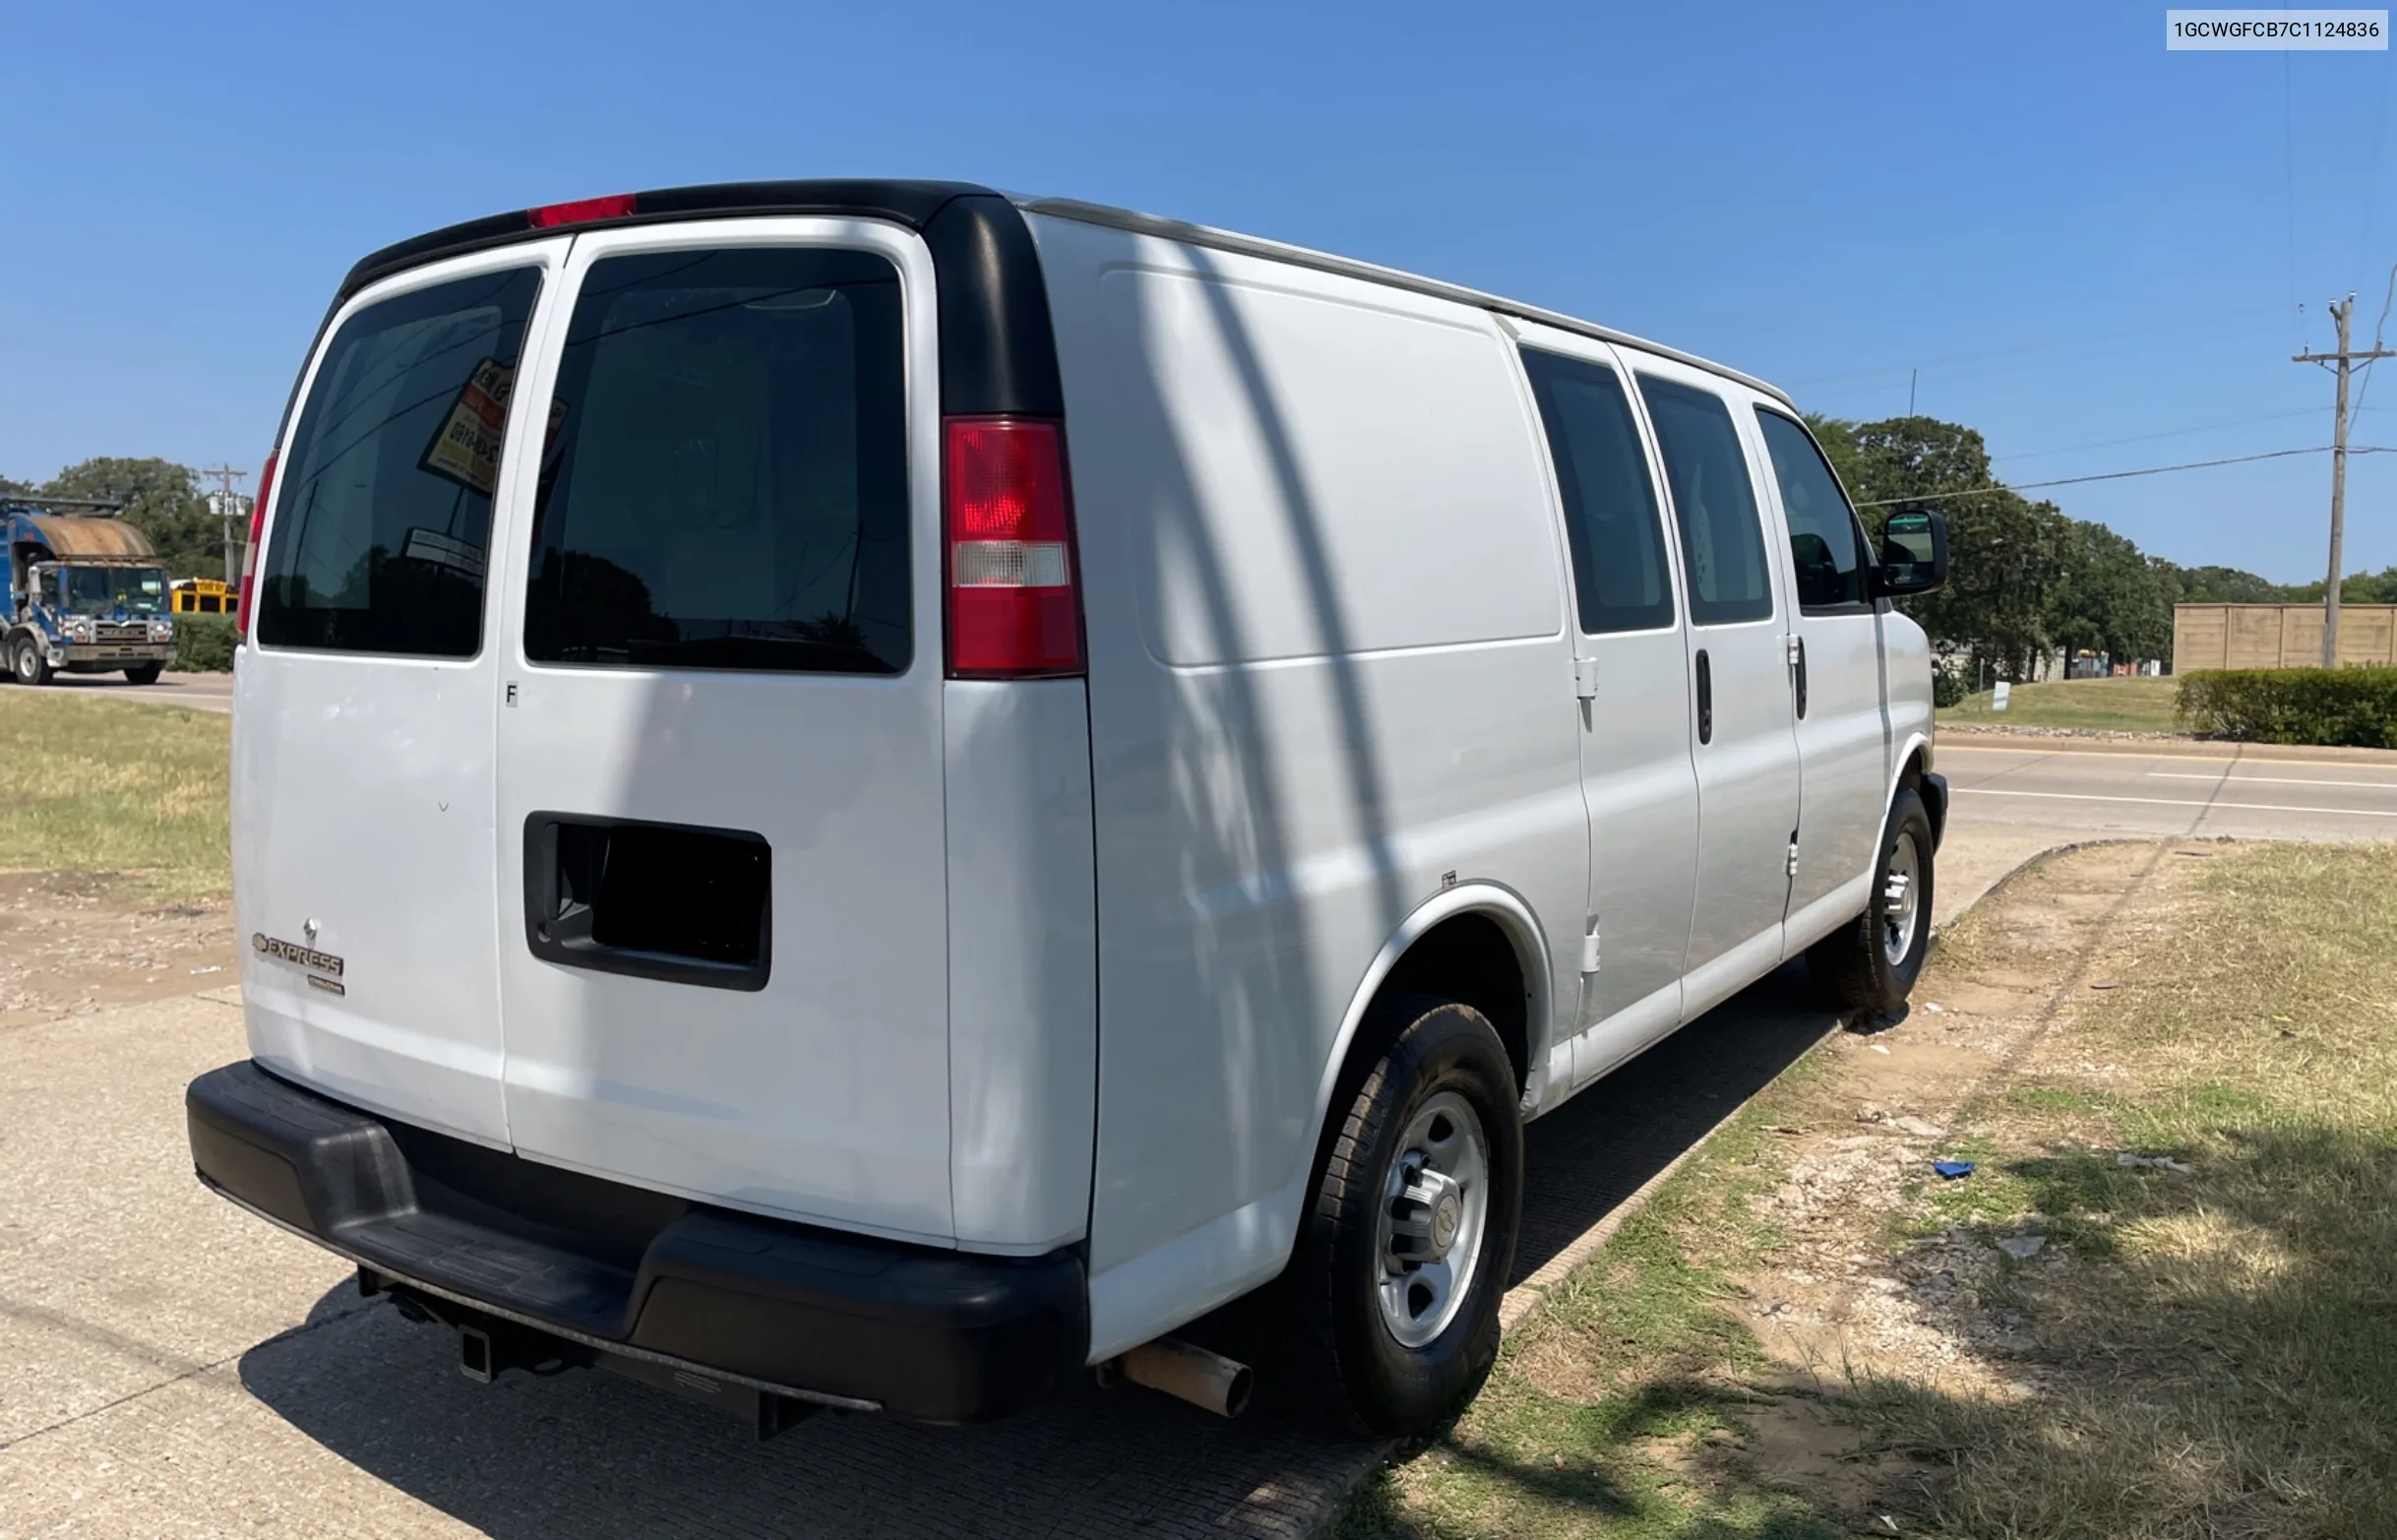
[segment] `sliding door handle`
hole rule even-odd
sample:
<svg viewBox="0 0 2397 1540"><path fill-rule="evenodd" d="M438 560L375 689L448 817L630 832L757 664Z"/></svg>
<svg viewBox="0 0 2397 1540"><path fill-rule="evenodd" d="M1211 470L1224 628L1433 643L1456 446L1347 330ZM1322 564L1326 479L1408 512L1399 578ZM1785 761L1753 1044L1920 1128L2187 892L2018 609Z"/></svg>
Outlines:
<svg viewBox="0 0 2397 1540"><path fill-rule="evenodd" d="M1701 647L1695 654L1696 701L1698 741L1702 745L1710 743L1713 733L1713 700L1710 657L1707 651Z"/></svg>
<svg viewBox="0 0 2397 1540"><path fill-rule="evenodd" d="M1809 697L1808 664L1804 637L1792 636L1790 649L1793 666L1796 716L1802 720L1807 716Z"/></svg>

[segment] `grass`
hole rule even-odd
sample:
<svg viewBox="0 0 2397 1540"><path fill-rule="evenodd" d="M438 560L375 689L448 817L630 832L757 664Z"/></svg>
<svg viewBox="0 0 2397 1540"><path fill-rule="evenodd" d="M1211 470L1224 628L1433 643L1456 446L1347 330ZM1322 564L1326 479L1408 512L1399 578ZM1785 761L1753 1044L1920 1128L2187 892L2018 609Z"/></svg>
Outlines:
<svg viewBox="0 0 2397 1540"><path fill-rule="evenodd" d="M83 698L20 687L0 688L0 870L116 871L135 877L143 890L163 900L204 899L229 893L228 716Z"/></svg>
<svg viewBox="0 0 2397 1540"><path fill-rule="evenodd" d="M2124 1088L2098 1094L2066 1082L2010 1094L1991 1136L1994 1175L1967 1223L2034 1215L2074 1254L2074 1268L2023 1291L2036 1341L2031 1360L2059 1371L2056 1393L2005 1405L1943 1396L1917 1386L1869 1386L1859 1412L1886 1440L1912 1448L1950 1472L1922 1515L1936 1532L2143 1540L2184 1536L2359 1536L2397 1533L2397 851L2291 845L2247 850L2209 869L2183 920L2145 944L2121 988L2075 1020L2076 1051L2117 1065ZM2175 1155L2193 1175L2120 1168L2112 1149Z"/></svg>
<svg viewBox="0 0 2397 1540"><path fill-rule="evenodd" d="M1925 1234L2047 1235L2052 1252L2037 1265L1998 1256L1978 1306L2020 1325L2012 1346L1981 1349L2031 1391L2002 1395L1829 1369L1840 1394L1803 1399L1807 1416L1853 1434L1858 1462L1905 1460L1921 1475L1846 1493L1769 1484L1739 1448L1769 1397L1793 1398L1747 1324L1771 1275L1775 1235L1749 1198L1780 1180L1767 1128L1845 1104L1816 1060L1775 1085L1694 1158L1506 1350L1485 1392L1452 1428L1407 1451L1351 1502L1339 1540L1419 1540L1524 1535L1599 1540L1824 1536L1896 1525L1895 1533L2081 1540L2306 1540L2397 1534L2397 846L2245 848L2206 863L2138 928L2135 955L2107 965L2122 986L2082 1002L2018 1077L1971 1102L1946 1146L1981 1167L1966 1183L1906 1182L1881 1221L1891 1257ZM2121 1166L2122 1150L2176 1157L2190 1173Z"/></svg>
<svg viewBox="0 0 2397 1540"><path fill-rule="evenodd" d="M1729 1274L1776 1239L1749 1201L1769 1186L1765 1131L1789 1115L1819 1072L1807 1060L1755 1099L1622 1228L1603 1255L1558 1287L1529 1328L1508 1338L1496 1373L1461 1420L1360 1490L1331 1532L1335 1540L1406 1540L1473 1536L1604 1536L1611 1540L1822 1540L1848 1532L1805 1497L1727 1478L1720 1467L1760 1398L1741 1382L1764 1369L1763 1354L1733 1309L1740 1295Z"/></svg>
<svg viewBox="0 0 2397 1540"><path fill-rule="evenodd" d="M2007 710L2001 714L1992 709L1993 692L1982 692L1936 713L1939 722L2002 724L2106 731L2183 733L2188 730L2178 714L2176 704L2179 680L2169 676L2073 680L2013 686Z"/></svg>

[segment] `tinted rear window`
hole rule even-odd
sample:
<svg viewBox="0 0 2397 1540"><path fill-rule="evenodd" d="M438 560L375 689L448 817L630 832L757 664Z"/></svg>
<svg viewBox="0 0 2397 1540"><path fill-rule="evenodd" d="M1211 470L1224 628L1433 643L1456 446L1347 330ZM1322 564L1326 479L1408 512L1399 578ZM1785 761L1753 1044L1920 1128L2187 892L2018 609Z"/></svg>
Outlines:
<svg viewBox="0 0 2397 1540"><path fill-rule="evenodd" d="M896 270L885 259L857 251L783 248L633 255L594 263L576 303L557 387L550 457L543 469L527 597L525 650L536 660L580 664L899 674L912 656L900 292Z"/></svg>
<svg viewBox="0 0 2397 1540"><path fill-rule="evenodd" d="M533 269L516 269L431 286L367 307L341 325L327 349L278 478L277 510L259 579L256 635L271 647L452 657L471 656L479 647L492 500L509 397L540 276Z"/></svg>

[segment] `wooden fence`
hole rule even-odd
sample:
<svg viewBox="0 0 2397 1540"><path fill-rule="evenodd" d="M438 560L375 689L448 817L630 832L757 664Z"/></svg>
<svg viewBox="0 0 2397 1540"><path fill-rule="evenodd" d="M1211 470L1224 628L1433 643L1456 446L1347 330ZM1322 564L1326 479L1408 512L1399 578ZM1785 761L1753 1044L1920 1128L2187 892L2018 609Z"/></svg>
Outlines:
<svg viewBox="0 0 2397 1540"><path fill-rule="evenodd" d="M2319 666L2324 629L2324 609L2318 604L2185 604L2176 606L2173 668L2177 674L2219 669L2263 669ZM2342 605L2339 638L2340 661L2344 664L2397 664L2397 605Z"/></svg>

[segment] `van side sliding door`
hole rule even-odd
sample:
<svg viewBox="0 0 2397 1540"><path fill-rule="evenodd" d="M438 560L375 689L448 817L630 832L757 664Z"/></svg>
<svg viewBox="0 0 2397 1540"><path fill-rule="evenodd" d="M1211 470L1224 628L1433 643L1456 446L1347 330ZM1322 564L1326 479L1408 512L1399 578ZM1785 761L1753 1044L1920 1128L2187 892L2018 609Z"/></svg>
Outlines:
<svg viewBox="0 0 2397 1540"><path fill-rule="evenodd" d="M1697 861L1698 796L1693 763L1688 638L1657 481L1626 374L1606 344L1526 326L1521 354L1543 427L1562 510L1571 584L1583 792L1589 815L1590 893L1570 1078L1583 1084L1679 1025Z"/></svg>
<svg viewBox="0 0 2397 1540"><path fill-rule="evenodd" d="M1789 622L1764 527L1755 469L1727 399L1712 375L1664 360L1637 358L1639 392L1657 440L1679 542L1690 632L1700 832L1695 899L1684 990L1684 1020L1702 1013L1771 969L1781 958L1790 853L1799 829L1800 771L1789 675Z"/></svg>

